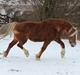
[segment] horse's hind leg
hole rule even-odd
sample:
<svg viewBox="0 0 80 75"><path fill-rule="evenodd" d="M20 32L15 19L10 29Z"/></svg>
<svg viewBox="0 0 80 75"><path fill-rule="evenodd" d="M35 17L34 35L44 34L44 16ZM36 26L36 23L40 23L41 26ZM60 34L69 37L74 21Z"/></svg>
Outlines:
<svg viewBox="0 0 80 75"><path fill-rule="evenodd" d="M23 46L25 42L20 43L22 42L20 42L16 45L21 48L26 56L27 58L29 55L29 54L28 50L23 47Z"/></svg>
<svg viewBox="0 0 80 75"><path fill-rule="evenodd" d="M40 52L36 54L36 59L39 60L40 60L40 58L42 54L50 43L52 41L45 41L40 51L38 51Z"/></svg>
<svg viewBox="0 0 80 75"><path fill-rule="evenodd" d="M6 57L7 57L8 54L10 50L18 41L14 39L13 39L11 43L9 45L6 51L4 51L3 56Z"/></svg>
<svg viewBox="0 0 80 75"><path fill-rule="evenodd" d="M59 39L57 39L56 42L58 42L61 46L62 48L61 53L61 57L62 59L65 55L65 46L63 42Z"/></svg>
<svg viewBox="0 0 80 75"><path fill-rule="evenodd" d="M27 40L27 37L26 39L24 35L19 37L18 38L19 43L16 45L19 47L24 51L24 53L26 56L27 58L29 55L29 54L28 50L23 47L24 43L25 44Z"/></svg>

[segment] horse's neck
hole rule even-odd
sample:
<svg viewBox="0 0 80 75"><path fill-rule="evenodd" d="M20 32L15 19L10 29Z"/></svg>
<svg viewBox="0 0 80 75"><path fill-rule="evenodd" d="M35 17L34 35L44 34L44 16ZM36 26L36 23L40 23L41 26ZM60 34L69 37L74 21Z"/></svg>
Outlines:
<svg viewBox="0 0 80 75"><path fill-rule="evenodd" d="M71 37L75 35L76 33L77 35L77 29L73 26L68 30L68 34L70 38Z"/></svg>

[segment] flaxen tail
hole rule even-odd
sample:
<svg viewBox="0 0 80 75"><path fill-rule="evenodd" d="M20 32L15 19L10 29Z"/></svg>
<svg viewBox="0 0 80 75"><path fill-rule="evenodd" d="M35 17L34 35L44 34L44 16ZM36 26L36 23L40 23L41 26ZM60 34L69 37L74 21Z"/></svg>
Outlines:
<svg viewBox="0 0 80 75"><path fill-rule="evenodd" d="M17 22L11 22L13 23L9 23L0 27L0 39L2 39L6 37L7 35L11 35L13 31L14 27L15 27Z"/></svg>

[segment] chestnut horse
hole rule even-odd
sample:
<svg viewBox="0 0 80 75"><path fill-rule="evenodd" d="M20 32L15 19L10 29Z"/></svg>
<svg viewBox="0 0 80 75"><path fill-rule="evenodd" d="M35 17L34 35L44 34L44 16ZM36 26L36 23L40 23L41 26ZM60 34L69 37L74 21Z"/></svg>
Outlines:
<svg viewBox="0 0 80 75"><path fill-rule="evenodd" d="M32 21L28 22L20 22L22 23L18 22L14 22L9 24L8 27L9 25L8 31L6 35L10 32L13 32L14 36L13 40L12 41L9 45L7 49L8 50L5 50L3 54L5 58L6 57L7 57L8 54L11 48L16 44L17 44L17 46L21 48L24 52L27 57L28 57L29 53L28 54L28 50L26 50L23 46L27 41L29 39L32 41L36 42L40 42L44 41L44 43L40 51L38 51L40 52L36 54L36 59L40 59L40 58L42 54L50 43L50 42L54 40L55 41L60 44L62 49L61 52L61 57L63 58L65 54L65 46L62 40L61 41L61 36L64 34L68 36L69 41L72 47L74 47L76 45L76 41L77 37L76 38L77 32L77 31L75 27L71 25L72 24L62 19L49 19L41 22L30 22Z"/></svg>

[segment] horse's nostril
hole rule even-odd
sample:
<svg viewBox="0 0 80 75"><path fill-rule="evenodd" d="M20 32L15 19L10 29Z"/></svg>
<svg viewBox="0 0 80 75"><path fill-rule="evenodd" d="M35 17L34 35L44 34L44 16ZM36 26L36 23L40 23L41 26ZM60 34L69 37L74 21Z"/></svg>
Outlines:
<svg viewBox="0 0 80 75"><path fill-rule="evenodd" d="M73 47L74 47L74 45L70 45Z"/></svg>

